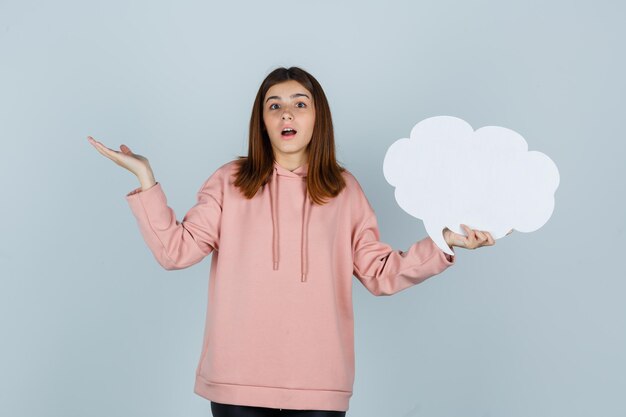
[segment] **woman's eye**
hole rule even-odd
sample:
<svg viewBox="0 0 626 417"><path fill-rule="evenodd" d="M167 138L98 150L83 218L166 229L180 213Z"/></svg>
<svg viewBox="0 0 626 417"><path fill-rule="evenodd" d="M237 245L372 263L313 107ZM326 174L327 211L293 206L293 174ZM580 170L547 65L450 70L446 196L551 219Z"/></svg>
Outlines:
<svg viewBox="0 0 626 417"><path fill-rule="evenodd" d="M270 105L270 109L274 109L273 105L274 106L278 105L275 103Z"/></svg>
<svg viewBox="0 0 626 417"><path fill-rule="evenodd" d="M298 102L297 104L303 104L303 107L306 107L306 103L302 102Z"/></svg>

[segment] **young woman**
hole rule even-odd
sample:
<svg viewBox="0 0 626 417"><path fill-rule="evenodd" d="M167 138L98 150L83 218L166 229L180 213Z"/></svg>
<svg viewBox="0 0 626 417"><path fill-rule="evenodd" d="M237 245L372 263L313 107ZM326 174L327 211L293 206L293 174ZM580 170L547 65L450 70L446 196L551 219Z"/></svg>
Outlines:
<svg viewBox="0 0 626 417"><path fill-rule="evenodd" d="M354 370L352 283L353 274L373 295L388 296L417 284L454 264L454 258L441 251L428 236L404 251L396 250L380 241L376 216L356 178L336 162L332 118L325 94L315 77L298 67L280 68L271 72L261 84L254 103L250 123L248 155L223 164L203 183L197 193L197 201L180 222L168 204L161 184L156 182L148 160L122 144L118 152L89 137L98 151L137 176L141 186L125 195L144 239L157 261L167 270L187 268L212 253L206 326L200 359L197 367L194 392L210 400L213 416L345 416L352 393ZM445 229L441 231L450 247L476 248L495 244L490 234L463 226L467 237Z"/></svg>

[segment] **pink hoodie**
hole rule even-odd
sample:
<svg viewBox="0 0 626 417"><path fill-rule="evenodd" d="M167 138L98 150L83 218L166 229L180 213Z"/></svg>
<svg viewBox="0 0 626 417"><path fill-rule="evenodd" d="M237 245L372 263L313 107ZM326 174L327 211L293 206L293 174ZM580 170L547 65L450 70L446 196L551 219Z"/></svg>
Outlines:
<svg viewBox="0 0 626 417"><path fill-rule="evenodd" d="M187 268L212 253L206 323L202 352L196 371L195 393L207 399L222 403L287 409L348 410L355 374L352 291L353 274L373 295L384 296L394 294L445 270L455 261L438 248L429 237L415 243L406 251L399 251L380 241L376 216L355 177L346 170L343 175L348 185L339 195L322 206L312 204L307 197L306 182L308 163L290 172L275 162L271 182L248 201L234 185L235 160L219 167L202 185L197 194L197 202L179 222L169 206L160 183L143 192L140 187L128 193L126 197L144 239L157 261L167 270Z"/></svg>

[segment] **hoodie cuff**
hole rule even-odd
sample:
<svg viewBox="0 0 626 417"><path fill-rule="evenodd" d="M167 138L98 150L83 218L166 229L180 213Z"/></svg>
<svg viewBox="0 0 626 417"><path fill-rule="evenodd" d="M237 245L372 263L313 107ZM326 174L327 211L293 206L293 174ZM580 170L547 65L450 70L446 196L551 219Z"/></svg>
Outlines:
<svg viewBox="0 0 626 417"><path fill-rule="evenodd" d="M126 193L126 197L132 196L138 193L142 192L146 192L150 191L155 188L156 185L160 183L156 182L153 186L148 189L144 191L142 191L142 187L139 187L134 189L127 194Z"/></svg>
<svg viewBox="0 0 626 417"><path fill-rule="evenodd" d="M141 217L146 214L150 222L163 223L169 224L170 219L170 215L168 212L167 200L160 183L158 182L151 187L143 191L142 191L140 187L133 190L128 193L125 198L136 216Z"/></svg>
<svg viewBox="0 0 626 417"><path fill-rule="evenodd" d="M431 240L431 241L434 246L439 252L440 258L442 259L443 263L449 266L453 265L455 262L456 256L454 255L450 255L445 252L435 244L435 242ZM452 247L448 247L453 251L451 252L455 253L454 248Z"/></svg>
<svg viewBox="0 0 626 417"><path fill-rule="evenodd" d="M139 221L143 223L147 222L152 229L162 231L172 226L175 222L173 210L167 204L167 198L159 182L158 181L155 185L143 191L133 190L129 193L125 197L132 211Z"/></svg>

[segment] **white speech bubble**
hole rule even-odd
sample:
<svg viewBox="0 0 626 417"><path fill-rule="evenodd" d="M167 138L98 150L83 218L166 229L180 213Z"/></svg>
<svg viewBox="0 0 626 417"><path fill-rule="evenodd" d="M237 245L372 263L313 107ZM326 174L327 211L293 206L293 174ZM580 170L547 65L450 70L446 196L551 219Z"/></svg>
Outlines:
<svg viewBox="0 0 626 417"><path fill-rule="evenodd" d="M397 140L388 149L384 159L383 168L385 178L395 189L395 198L400 207L410 215L423 220L427 233L444 252L453 255L443 237L442 230L446 227L456 233L465 235L460 223L468 225L472 229L488 231L495 240L503 237L512 229L522 232L532 232L543 226L552 215L555 203L554 196L560 180L558 169L553 161L546 155L537 151L528 151L527 141L518 133L505 127L485 126L475 131L465 120L450 116L436 116L421 121L412 128L410 137Z"/></svg>

